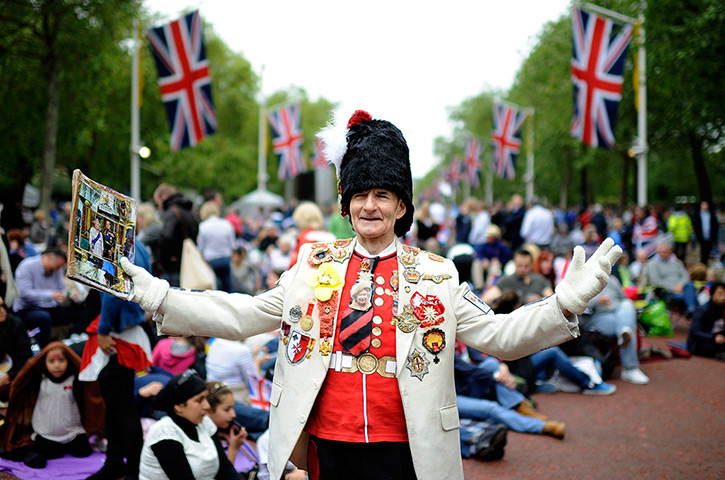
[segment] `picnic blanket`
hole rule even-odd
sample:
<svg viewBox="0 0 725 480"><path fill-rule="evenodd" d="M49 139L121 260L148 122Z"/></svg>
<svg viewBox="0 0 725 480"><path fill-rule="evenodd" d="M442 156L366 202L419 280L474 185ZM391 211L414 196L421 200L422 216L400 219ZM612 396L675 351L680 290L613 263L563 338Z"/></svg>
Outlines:
<svg viewBox="0 0 725 480"><path fill-rule="evenodd" d="M23 480L83 480L97 471L102 467L105 460L105 454L97 452L93 452L90 456L83 458L74 457L70 455L66 455L61 458L48 460L46 468L40 469L35 469L28 467L21 462L12 461L0 458L0 471L13 475Z"/></svg>

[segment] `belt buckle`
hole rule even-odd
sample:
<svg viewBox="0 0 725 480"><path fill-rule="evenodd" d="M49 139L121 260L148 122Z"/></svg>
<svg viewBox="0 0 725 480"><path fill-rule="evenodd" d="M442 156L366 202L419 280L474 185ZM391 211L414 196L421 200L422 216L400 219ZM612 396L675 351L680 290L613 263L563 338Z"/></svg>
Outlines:
<svg viewBox="0 0 725 480"><path fill-rule="evenodd" d="M378 359L373 353L367 352L359 356L356 360L358 370L367 375L374 373L378 370Z"/></svg>

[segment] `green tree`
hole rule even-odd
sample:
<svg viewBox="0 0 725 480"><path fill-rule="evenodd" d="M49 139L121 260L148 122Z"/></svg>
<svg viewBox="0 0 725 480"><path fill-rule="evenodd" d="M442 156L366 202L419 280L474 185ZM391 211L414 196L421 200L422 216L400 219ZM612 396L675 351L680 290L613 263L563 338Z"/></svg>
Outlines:
<svg viewBox="0 0 725 480"><path fill-rule="evenodd" d="M41 208L47 208L51 199L53 174L56 166L56 157L70 152L70 159L78 154L78 144L87 139L75 132L67 135L75 144L65 144L64 132L71 132L77 117L75 110L82 110L84 97L88 92L84 88L103 67L109 53L117 48L124 33L123 25L136 15L140 4L134 0L107 2L96 0L73 1L53 0L30 2L7 0L1 5L4 13L0 20L3 32L0 48L2 59L2 83L4 87L0 92L4 107L13 109L7 132L16 133L21 142L12 151L11 163L18 167L23 181L31 177L38 163L42 164L41 187ZM85 111L86 120L93 113Z"/></svg>
<svg viewBox="0 0 725 480"><path fill-rule="evenodd" d="M682 172L682 159L690 157L695 175L697 189L700 199L713 202L712 184L723 185L722 147L725 133L725 99L722 93L721 77L725 69L725 6L720 0L675 0L668 2L648 2L646 12L648 109L650 128L650 145L656 154L657 161L665 164L665 172L670 178L663 193L678 194L677 186L682 176L676 176L678 181L672 181L672 173Z"/></svg>

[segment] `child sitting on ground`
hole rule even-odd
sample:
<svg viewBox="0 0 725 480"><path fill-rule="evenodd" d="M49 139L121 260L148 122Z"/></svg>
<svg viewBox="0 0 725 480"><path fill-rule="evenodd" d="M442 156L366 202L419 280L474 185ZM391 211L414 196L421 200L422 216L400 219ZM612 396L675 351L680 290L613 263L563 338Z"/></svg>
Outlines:
<svg viewBox="0 0 725 480"><path fill-rule="evenodd" d="M103 406L97 383L85 383L77 381L80 359L71 349L61 342L51 342L35 357L29 360L14 380L11 389L5 427L0 435L0 447L32 468L45 468L48 459L59 458L67 453L80 458L92 454L87 435L101 431L103 427Z"/></svg>
<svg viewBox="0 0 725 480"><path fill-rule="evenodd" d="M234 464L240 448L244 445L247 438L247 433L244 427L235 422L236 413L234 409L234 397L230 389L224 384L220 382L207 382L207 387L210 393L207 397L210 409L208 415L216 425L223 444L227 450L227 456L232 464ZM248 454L252 454L256 457L256 453L247 451ZM252 460L256 462L256 458Z"/></svg>

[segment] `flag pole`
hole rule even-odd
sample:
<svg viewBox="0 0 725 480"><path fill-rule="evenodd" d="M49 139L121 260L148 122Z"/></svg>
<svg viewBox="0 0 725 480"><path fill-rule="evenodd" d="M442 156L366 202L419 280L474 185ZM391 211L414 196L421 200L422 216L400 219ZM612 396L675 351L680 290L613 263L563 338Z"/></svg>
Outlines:
<svg viewBox="0 0 725 480"><path fill-rule="evenodd" d="M528 145L527 152L527 163L526 186L526 199L527 203L532 202L534 197L534 122L533 124L534 116L534 108L531 107L526 110L529 118L527 141Z"/></svg>
<svg viewBox="0 0 725 480"><path fill-rule="evenodd" d="M263 84L264 65L262 65L260 76L260 105L259 116L258 149L258 191L266 191L266 183L267 179L266 166L266 146L267 142L266 137L266 117L267 113L266 102L262 88Z"/></svg>
<svg viewBox="0 0 725 480"><path fill-rule="evenodd" d="M647 156L648 152L647 131L647 98L646 75L646 64L645 31L643 26L644 20L644 10L646 7L646 1L641 1L640 6L639 19L636 25L639 31L638 42L638 73L639 77L638 96L639 101L637 106L638 132L637 152L638 162L638 205L644 207L647 203Z"/></svg>
<svg viewBox="0 0 725 480"><path fill-rule="evenodd" d="M637 62L639 71L638 75L639 83L636 94L638 101L635 106L637 110L637 139L631 151L637 155L638 163L637 205L644 207L647 203L647 155L648 151L647 132L646 70L646 58L644 22L644 11L646 7L646 0L640 0L638 19L633 18L599 6L583 2L578 4L588 10L634 26L639 33L638 38L638 54Z"/></svg>
<svg viewBox="0 0 725 480"><path fill-rule="evenodd" d="M485 192L486 203L490 206L493 204L493 174L492 170L493 156L493 149L490 149L491 162L489 160L489 168L486 169Z"/></svg>
<svg viewBox="0 0 725 480"><path fill-rule="evenodd" d="M133 29L132 56L131 109L131 143L130 147L131 159L131 180L130 191L131 197L139 201L141 200L140 189L140 161L139 157L140 137L139 86L139 50L138 27L138 22L134 20Z"/></svg>

